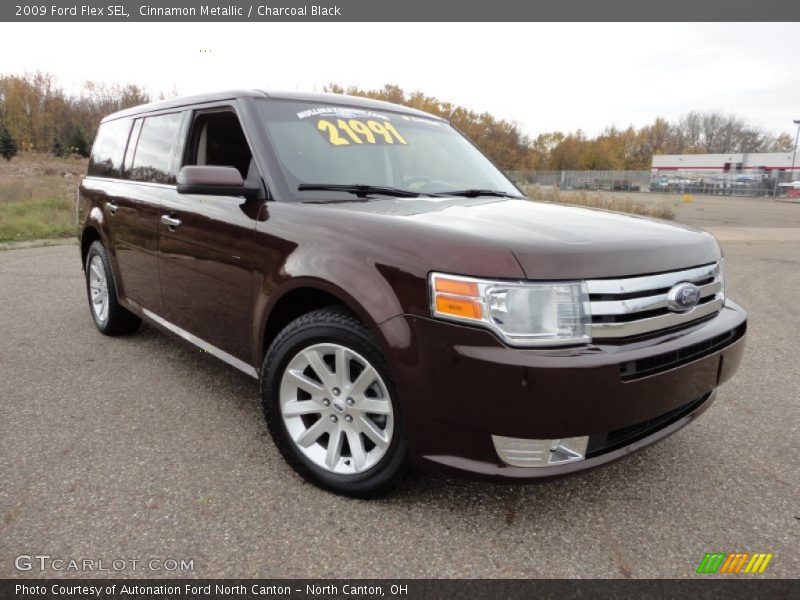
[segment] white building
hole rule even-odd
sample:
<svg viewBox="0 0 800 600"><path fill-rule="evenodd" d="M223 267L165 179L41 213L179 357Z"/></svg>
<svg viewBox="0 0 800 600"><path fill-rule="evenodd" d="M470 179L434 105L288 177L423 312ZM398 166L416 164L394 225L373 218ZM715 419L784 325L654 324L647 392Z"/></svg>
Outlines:
<svg viewBox="0 0 800 600"><path fill-rule="evenodd" d="M777 153L752 153L706 154L660 155L653 156L651 170L655 173L674 171L701 173L726 172L750 174L769 174L776 175L789 172L800 173L800 164L792 164L794 158L792 152L779 152Z"/></svg>

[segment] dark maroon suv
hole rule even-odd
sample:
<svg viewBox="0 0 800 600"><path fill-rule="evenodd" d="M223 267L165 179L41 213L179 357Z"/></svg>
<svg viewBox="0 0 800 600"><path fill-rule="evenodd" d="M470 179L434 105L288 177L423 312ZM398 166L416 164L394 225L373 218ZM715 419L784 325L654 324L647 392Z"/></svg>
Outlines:
<svg viewBox="0 0 800 600"><path fill-rule="evenodd" d="M104 119L94 144L88 174L80 186L78 208L81 249L92 316L100 332L111 335L133 332L144 318L260 380L265 417L274 441L288 462L309 481L340 493L361 496L378 494L396 482L409 462L499 479L537 478L576 471L609 462L671 434L708 408L718 387L738 368L744 344L746 312L725 297L721 251L711 235L688 227L608 212L529 201L488 159L444 119L392 104L337 95L236 91L165 101L120 112Z"/></svg>

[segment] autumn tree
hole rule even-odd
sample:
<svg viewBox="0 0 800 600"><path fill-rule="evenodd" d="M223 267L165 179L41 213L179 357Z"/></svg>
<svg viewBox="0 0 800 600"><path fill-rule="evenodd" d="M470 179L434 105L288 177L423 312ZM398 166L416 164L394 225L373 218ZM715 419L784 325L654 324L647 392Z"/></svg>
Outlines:
<svg viewBox="0 0 800 600"><path fill-rule="evenodd" d="M87 146L93 138L101 119L108 114L149 101L149 96L141 87L134 85L109 85L87 82L79 94L72 96L66 94L51 74L38 72L20 75L0 76L0 118L6 125L13 137L17 139L20 149L44 152L53 150L54 140L65 141L70 139L74 131L82 129Z"/></svg>

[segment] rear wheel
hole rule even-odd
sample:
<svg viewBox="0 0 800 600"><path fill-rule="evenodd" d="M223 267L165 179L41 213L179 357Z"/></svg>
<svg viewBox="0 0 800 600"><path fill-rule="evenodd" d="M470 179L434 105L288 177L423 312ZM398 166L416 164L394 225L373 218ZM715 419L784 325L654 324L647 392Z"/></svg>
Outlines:
<svg viewBox="0 0 800 600"><path fill-rule="evenodd" d="M135 331L141 323L141 319L120 305L117 300L117 291L107 251L101 242L95 240L90 247L86 258L85 269L87 294L93 320L99 331L106 335L122 335Z"/></svg>
<svg viewBox="0 0 800 600"><path fill-rule="evenodd" d="M269 429L284 458L305 478L318 486L345 495L367 497L386 492L401 476L405 465L406 445L399 416L399 408L383 355L372 335L353 315L340 308L324 308L296 319L278 335L268 351L262 371L262 401Z"/></svg>

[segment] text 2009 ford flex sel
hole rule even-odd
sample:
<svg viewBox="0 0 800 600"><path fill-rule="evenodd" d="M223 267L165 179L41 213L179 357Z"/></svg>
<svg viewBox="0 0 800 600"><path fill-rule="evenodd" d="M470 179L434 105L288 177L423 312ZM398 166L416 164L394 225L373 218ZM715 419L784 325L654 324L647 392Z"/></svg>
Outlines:
<svg viewBox="0 0 800 600"><path fill-rule="evenodd" d="M597 210L531 202L487 159L445 120L393 104L335 95L248 91L211 94L150 104L111 115L101 124L78 200L81 249L92 316L99 331L109 335L129 333L145 318L260 380L267 425L284 458L309 481L339 493L361 496L378 494L397 481L408 461L493 478L521 479L563 474L607 463L674 433L709 407L717 389L739 366L745 337L746 313L726 297L721 252L712 236L692 228Z"/></svg>

